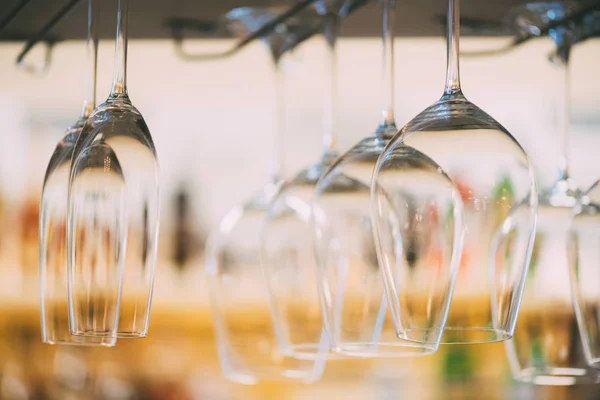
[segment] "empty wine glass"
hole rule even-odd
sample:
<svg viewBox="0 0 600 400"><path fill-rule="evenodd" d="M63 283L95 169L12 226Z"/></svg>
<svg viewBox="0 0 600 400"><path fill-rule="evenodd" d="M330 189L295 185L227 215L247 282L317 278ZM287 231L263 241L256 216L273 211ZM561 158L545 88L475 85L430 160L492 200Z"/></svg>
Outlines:
<svg viewBox="0 0 600 400"><path fill-rule="evenodd" d="M600 258L597 244L600 237L600 221L598 212L600 205L600 183L598 180L587 190L580 197L578 205L575 207L570 229L567 250L574 304L585 356L588 365L594 368L600 368L600 313L598 312L599 296L598 262ZM600 30L600 11L596 10L589 13L583 19L582 30L575 38L576 43L597 35Z"/></svg>
<svg viewBox="0 0 600 400"><path fill-rule="evenodd" d="M424 331L433 327L438 330L424 341L399 339L388 309L371 226L370 187L373 170L378 158L397 131L394 115L394 68L393 29L395 18L395 0L385 0L383 6L384 15L383 56L383 85L384 97L383 118L374 134L362 140L334 162L317 184L313 202L315 241L325 324L331 338L333 350L344 354L362 356L406 356L432 353L438 348L450 301L451 287L457 270L462 238L462 203L458 191L440 168L423 157L407 167L405 176L409 176L409 169L414 168L414 174L431 174L431 180L422 182L420 188L442 188L426 195L410 199L411 207L404 209L401 215L390 214L399 229L406 228L402 233L403 242L395 243L397 272L406 280L406 285L427 285L430 290L423 292L430 296L427 309L407 307L403 309L414 322L414 327ZM421 251L437 259L437 269L426 266L422 273L408 262L410 253L408 243L423 243L427 248ZM430 218L433 209L450 210L434 218Z"/></svg>
<svg viewBox="0 0 600 400"><path fill-rule="evenodd" d="M265 218L268 205L278 190L281 182L282 140L284 133L284 79L281 64L284 49L289 47L315 20L301 13L290 19L264 38L273 60L276 78L276 107L273 157L266 186L247 202L229 211L209 239L206 254L206 264L220 363L225 376L236 383L251 384L268 381L293 381L312 382L319 379L324 370L325 356L317 360L301 360L292 358L279 352L272 321L266 285L260 259L260 248L259 233ZM277 15L278 8L243 7L233 10L227 14L230 29L240 36L244 36L258 29Z"/></svg>
<svg viewBox="0 0 600 400"><path fill-rule="evenodd" d="M75 336L70 334L68 315L68 291L66 239L67 209L70 164L75 144L81 133L84 123L95 107L96 70L97 64L97 37L94 25L93 0L88 0L88 32L86 46L85 96L82 113L78 121L68 129L52 155L46 171L40 204L39 254L40 272L40 287L42 342L50 344L98 345L114 346L117 338L111 337ZM97 308L89 311L100 313L102 318L96 318L101 322L105 316L107 325L101 329L112 329L115 319L114 311Z"/></svg>
<svg viewBox="0 0 600 400"><path fill-rule="evenodd" d="M598 242L600 242L600 181L597 181L582 195L572 220L569 234L568 251L569 266L576 313L587 364L595 368L600 368L600 314L599 310L600 298L600 268L598 268L600 257Z"/></svg>
<svg viewBox="0 0 600 400"><path fill-rule="evenodd" d="M327 70L325 89L325 114L323 143L324 151L319 161L296 174L292 179L284 183L269 205L265 222L261 236L261 261L264 268L272 309L273 319L277 340L283 353L301 359L309 359L320 358L329 351L330 343L325 331L317 286L317 270L315 257L311 219L311 203L317 181L336 157L334 149L335 140L336 96L336 62L335 49L340 23L340 12L345 8L342 1L319 1L316 5L324 24L324 35L328 45Z"/></svg>
<svg viewBox="0 0 600 400"><path fill-rule="evenodd" d="M558 158L558 179L548 191L540 192L536 238L522 301L520 314L513 339L506 343L511 368L517 380L539 384L568 385L579 383L595 383L598 379L597 374L587 368L572 301L567 251L569 224L579 193L568 172L568 163L569 77L568 65L573 39L572 27L562 26L550 31L549 35L560 50L558 57L551 60L558 76L553 84L558 89L556 118L561 139L559 145L561 152ZM517 10L515 19L522 30L529 30L553 20L562 18L574 8L562 2L547 3L531 3ZM498 239L500 243L510 240L503 232Z"/></svg>
<svg viewBox="0 0 600 400"><path fill-rule="evenodd" d="M158 162L153 140L142 116L129 100L126 85L127 37L127 20L129 0L119 0L114 80L109 98L94 110L87 120L73 152L70 180L67 239L69 263L69 303L71 330L72 334L129 338L143 337L147 335L155 271L159 213ZM112 310L118 309L118 331L102 330L101 319L90 311L101 305Z"/></svg>
<svg viewBox="0 0 600 400"><path fill-rule="evenodd" d="M429 311L428 301L433 298L440 302L455 290L441 343L482 343L506 340L512 336L534 238L537 200L534 174L529 159L517 141L495 120L464 97L459 80L459 0L450 0L448 12L448 59L445 91L440 100L423 111L405 126L389 144L377 162L372 181L373 222L380 263L384 273L388 300L399 338L410 340L426 341L443 326L436 325L424 330L419 326L423 322L412 318L412 309ZM437 235L454 233L451 227L433 229L440 224L456 223L449 214L456 214L454 201L443 173L447 173L457 187L464 205L465 236L456 283L451 282L450 274L435 275L431 270L444 266L449 259L448 247L440 246L456 239ZM512 241L505 246L507 258L492 271L488 258L494 235L506 222L517 218L520 230L511 235ZM414 215L412 223L419 222L415 227L397 224L394 219L407 217ZM404 271L398 264L400 248L405 254L407 267ZM418 205L427 205L427 198L437 199L431 206L418 210Z"/></svg>

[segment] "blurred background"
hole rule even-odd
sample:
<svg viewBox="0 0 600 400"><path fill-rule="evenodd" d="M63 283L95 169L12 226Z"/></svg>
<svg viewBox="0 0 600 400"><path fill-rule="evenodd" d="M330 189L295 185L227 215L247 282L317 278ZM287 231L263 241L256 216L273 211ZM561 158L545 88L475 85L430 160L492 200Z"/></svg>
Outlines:
<svg viewBox="0 0 600 400"><path fill-rule="evenodd" d="M0 41L0 399L319 399L338 398L351 399L459 399L600 398L600 387L537 387L515 383L511 378L503 343L472 346L443 346L435 355L410 360L329 361L324 379L315 385L262 385L248 387L227 383L219 370L203 270L203 250L207 235L231 207L242 202L263 184L272 147L274 100L274 76L267 48L257 41L228 59L191 63L179 59L169 38L135 38L139 22L134 15L144 7L144 0L133 0L128 80L132 100L143 114L155 140L161 167L161 228L156 281L149 338L141 340L121 340L115 349L88 349L47 346L40 342L38 278L38 209L44 171L56 143L79 115L84 81L84 41L68 40L55 45L48 73L37 77L15 67L23 42ZM558 130L554 121L557 105L556 72L547 59L554 46L549 39L536 39L504 55L461 59L463 90L468 98L492 115L518 139L533 160L542 187L549 187L557 177ZM348 18L348 26L355 17L374 26L373 36L342 35L339 44L339 149L344 151L376 128L381 96L381 51L379 3L374 1L363 8L370 10L367 19L360 11ZM314 159L321 146L325 47L322 37L315 36L284 58L287 99L284 172L287 177ZM600 177L597 150L600 146L600 39L592 39L574 47L571 60L571 176L585 189ZM446 60L446 47L441 21L438 36L400 37L396 40L396 113L400 126L441 96ZM98 72L98 100L107 96L112 76L114 40L100 41ZM461 43L463 51L497 48L510 40L501 37L465 37ZM197 39L185 40L189 51L217 51L230 47L232 39ZM398 24L411 24L398 1ZM30 58L42 58L42 50L35 48ZM111 13L106 25L114 25ZM462 15L470 13L465 4Z"/></svg>

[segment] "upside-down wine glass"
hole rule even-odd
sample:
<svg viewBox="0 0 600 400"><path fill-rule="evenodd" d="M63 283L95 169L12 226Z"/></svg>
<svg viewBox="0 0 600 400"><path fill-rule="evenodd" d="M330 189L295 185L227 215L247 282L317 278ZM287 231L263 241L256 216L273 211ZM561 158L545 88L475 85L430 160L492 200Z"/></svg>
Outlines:
<svg viewBox="0 0 600 400"><path fill-rule="evenodd" d="M54 344L92 345L115 346L116 337L75 336L70 334L69 323L66 228L67 222L67 207L70 165L75 143L80 135L85 122L95 107L97 56L97 37L94 20L94 0L88 0L88 28L86 48L85 94L82 113L77 122L67 130L66 134L58 144L47 167L40 203L39 255L40 275L40 300L42 339L43 343ZM109 324L116 319L111 309L106 316L103 310L94 309L90 312L100 312Z"/></svg>
<svg viewBox="0 0 600 400"><path fill-rule="evenodd" d="M534 238L537 202L534 174L529 159L519 144L499 123L465 98L461 90L459 74L459 0L450 0L448 12L448 58L445 90L440 100L427 108L400 130L378 159L371 186L373 211L373 225L380 264L384 274L388 300L399 338L428 343L443 331L441 343L482 343L506 340L512 337ZM448 247L439 247L440 243L452 243L450 239L437 236L437 232L451 234L455 201L436 202L417 210L424 198L448 194L447 179L439 179L442 171L450 177L458 189L464 206L464 241L456 281L452 283L451 274L438 275L435 270L446 266ZM440 307L430 308L429 303L434 298L439 304L454 290L446 327L432 323L424 327L424 321L413 317L422 313L432 322L440 320L429 317L429 313L440 311ZM504 243L505 257L491 269L489 253L494 235L500 228L511 228L510 242ZM394 224L394 219L405 218L407 211L416 217L406 223L420 222L416 227ZM406 269L398 261L400 251L406 253ZM439 169L417 168L423 163L429 166L439 165ZM518 221L518 226L510 227L511 221ZM447 228L436 228L439 224L447 224Z"/></svg>
<svg viewBox="0 0 600 400"><path fill-rule="evenodd" d="M570 220L580 194L569 174L568 162L569 100L569 62L571 49L574 42L574 26L561 26L548 32L560 52L551 61L557 75L552 85L558 89L555 117L559 135L558 179L548 191L540 191L536 237L519 316L513 339L506 342L510 366L515 378L520 381L545 385L570 385L580 383L593 383L598 381L598 374L587 367L572 300L573 295L570 283L567 250ZM553 2L549 3L531 3L515 11L518 30L528 30L565 16L575 7L567 3ZM502 233L500 241L507 240Z"/></svg>
<svg viewBox="0 0 600 400"><path fill-rule="evenodd" d="M69 263L69 303L71 330L72 334L128 338L139 338L147 335L155 271L159 217L158 163L154 143L143 117L130 101L126 86L127 39L127 20L129 0L119 0L114 78L111 92L107 100L95 109L86 122L75 148L71 167L67 235ZM90 312L100 306L112 310L118 310L113 329L102 327L102 314Z"/></svg>
<svg viewBox="0 0 600 400"><path fill-rule="evenodd" d="M323 152L317 163L305 168L284 184L270 203L261 236L261 261L265 274L277 340L282 353L301 359L318 359L328 355L330 347L329 340L325 331L317 286L317 270L315 257L311 219L311 203L317 181L336 157L334 149L335 142L336 96L336 57L335 50L340 22L340 12L344 7L344 1L318 1L316 6L324 24L324 35L329 49L326 64L325 101Z"/></svg>
<svg viewBox="0 0 600 400"><path fill-rule="evenodd" d="M572 288L574 295L574 303L583 346L584 354L588 365L594 368L600 368L600 270L599 266L600 262L600 216L600 181L596 181L581 197L572 220L569 234L568 253Z"/></svg>
<svg viewBox="0 0 600 400"><path fill-rule="evenodd" d="M568 254L571 283L574 296L574 304L585 357L588 365L594 368L600 368L600 314L599 310L600 298L600 256L598 243L600 242L600 181L596 181L590 188L583 193L575 209L570 228L567 254ZM600 30L600 11L595 11L586 16L584 20L583 33L581 37L586 38L596 35ZM579 42L580 37L574 39Z"/></svg>
<svg viewBox="0 0 600 400"><path fill-rule="evenodd" d="M462 201L456 188L446 174L429 159L416 153L404 167L404 176L426 176L417 186L421 192L410 198L410 204L398 216L390 212L388 223L395 223L405 241L396 243L396 271L409 281L405 285L427 285L428 309L422 308L405 309L418 328L438 327L438 333L423 342L399 339L387 306L382 275L377 257L371 224L370 185L376 162L386 146L398 131L394 116L394 42L395 0L384 0L383 5L383 86L384 98L383 117L374 133L361 141L335 161L317 183L313 204L316 255L317 259L325 325L330 335L333 350L347 355L377 357L393 357L430 354L438 349L452 294L451 286L454 281L460 257L462 238ZM437 259L437 269L423 263L410 265L410 256L421 261ZM418 243L422 245L417 255L409 243ZM443 214L433 213L434 209L449 210ZM406 181L407 186L418 183Z"/></svg>
<svg viewBox="0 0 600 400"><path fill-rule="evenodd" d="M308 383L316 381L323 372L326 359L310 360L295 359L279 352L271 317L270 306L262 267L260 263L260 243L259 236L269 203L278 190L281 182L282 144L285 123L284 78L281 63L284 49L293 47L294 41L308 29L312 29L311 23L315 19L301 12L279 26L269 35L264 38L272 57L276 79L276 105L273 156L266 185L246 203L235 207L226 214L218 228L209 238L206 254L206 266L220 363L224 374L229 380L244 384L253 384L272 381L297 381ZM232 10L227 15L229 29L239 36L246 36L277 16L278 8L245 7Z"/></svg>

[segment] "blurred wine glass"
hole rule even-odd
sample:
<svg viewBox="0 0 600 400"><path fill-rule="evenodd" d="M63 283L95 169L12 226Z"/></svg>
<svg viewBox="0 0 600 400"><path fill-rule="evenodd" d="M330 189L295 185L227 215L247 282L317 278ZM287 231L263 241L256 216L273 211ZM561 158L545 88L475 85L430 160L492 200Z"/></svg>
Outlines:
<svg viewBox="0 0 600 400"><path fill-rule="evenodd" d="M286 181L270 203L261 236L261 261L264 268L278 343L284 353L300 359L320 359L328 354L330 347L329 337L324 329L324 323L317 283L317 274L311 218L311 204L317 182L338 155L335 149L337 129L335 125L337 114L337 72L336 45L340 27L341 17L345 9L346 1L317 1L316 6L318 14L313 17L322 22L328 49L326 69L323 151L316 163L305 168Z"/></svg>
<svg viewBox="0 0 600 400"><path fill-rule="evenodd" d="M587 368L572 302L573 295L569 279L569 264L567 253L570 220L580 193L570 175L567 153L568 146L570 81L569 76L569 61L575 33L573 27L561 26L550 31L549 36L557 46L558 56L550 60L557 76L552 83L557 91L556 125L560 135L559 146L561 152L557 161L557 180L548 190L540 190L536 238L514 337L506 343L511 368L516 379L535 384L567 385L598 382L598 375ZM576 8L575 4L554 2L550 3L531 3L514 11L513 17L521 31L533 31L543 24L563 18ZM498 251L491 256L497 260L503 257L504 244L512 240L510 230L500 234Z"/></svg>
<svg viewBox="0 0 600 400"><path fill-rule="evenodd" d="M71 331L75 335L132 338L141 338L147 336L155 272L159 216L158 160L155 147L148 128L141 114L130 101L126 85L127 27L129 0L119 0L114 78L111 92L107 100L93 111L86 121L73 153L70 180L67 237L69 284L69 303ZM115 320L119 321L107 326L105 322Z"/></svg>
<svg viewBox="0 0 600 400"><path fill-rule="evenodd" d="M75 336L70 333L68 313L67 236L66 232L69 183L69 173L71 166L71 160L76 142L80 136L85 122L95 107L97 56L97 37L94 26L94 17L93 0L88 0L88 35L86 45L86 90L82 113L76 123L67 130L66 134L58 144L52 155L46 171L40 202L39 231L39 249L41 317L42 341L51 344L96 345L113 346L117 343L114 337ZM99 321L108 316L108 324L114 324L115 315L100 306L91 310L92 318ZM93 313L101 313L99 317Z"/></svg>
<svg viewBox="0 0 600 400"><path fill-rule="evenodd" d="M599 308L600 302L600 248L598 244L600 240L600 181L596 181L581 197L580 203L576 206L569 233L568 254L571 283L574 296L574 303L586 361L591 367L600 368L600 312Z"/></svg>
<svg viewBox="0 0 600 400"><path fill-rule="evenodd" d="M269 204L279 189L282 177L282 143L285 113L284 94L284 78L281 64L283 55L307 33L316 28L314 15L307 11L295 15L263 38L272 58L275 72L276 104L273 147L273 153L265 186L247 202L230 210L222 220L218 228L209 238L206 255L206 271L208 275L216 337L221 367L227 379L238 383L253 384L264 382L284 381L313 382L320 378L324 368L325 358L314 360L299 360L280 352L275 334L266 284L260 260L260 231ZM242 38L259 29L266 23L276 18L281 9L275 8L245 7L232 10L227 15L229 29Z"/></svg>

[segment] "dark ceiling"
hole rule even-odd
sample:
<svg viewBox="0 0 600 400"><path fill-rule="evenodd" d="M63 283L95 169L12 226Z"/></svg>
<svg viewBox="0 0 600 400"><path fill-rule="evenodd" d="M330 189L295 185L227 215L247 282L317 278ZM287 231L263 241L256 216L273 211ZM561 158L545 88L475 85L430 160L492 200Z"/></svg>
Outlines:
<svg viewBox="0 0 600 400"><path fill-rule="evenodd" d="M166 22L173 18L184 18L201 27L208 27L228 11L236 7L252 5L257 6L265 6L279 4L290 6L300 0L131 0L129 36L134 39L164 39L173 37L172 30ZM66 4L79 1L66 16L44 37L59 41L85 38L87 18L87 0L0 0L0 41L23 41L34 37ZM398 0L397 5L398 12L396 32L398 36L439 36L444 34L444 17L447 6L447 0ZM464 35L484 35L491 36L503 34L502 23L511 8L524 4L524 0L465 0L461 1L462 31ZM378 0L367 0L365 4L349 16L344 22L341 35L348 37L376 37L381 35L381 11ZM113 39L115 34L116 10L116 0L100 0L97 20L100 39ZM186 37L207 37L206 33L191 29L184 32ZM14 18L7 18L17 5L25 1L27 3ZM578 0L583 4L590 0Z"/></svg>

